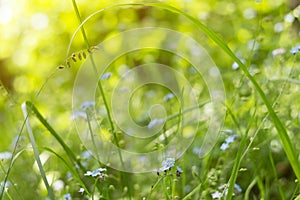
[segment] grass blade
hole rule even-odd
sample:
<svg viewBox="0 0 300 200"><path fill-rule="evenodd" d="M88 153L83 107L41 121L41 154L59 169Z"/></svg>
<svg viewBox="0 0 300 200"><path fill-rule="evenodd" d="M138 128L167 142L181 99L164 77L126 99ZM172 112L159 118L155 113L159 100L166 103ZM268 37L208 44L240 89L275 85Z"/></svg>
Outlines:
<svg viewBox="0 0 300 200"><path fill-rule="evenodd" d="M88 16L79 26L74 33L69 44L68 52L73 41L77 33L86 22L94 16L108 9L116 7L129 6L150 6L165 9L175 13L177 13L185 17L195 24L199 29L203 32L212 40L228 55L240 66L244 73L251 82L266 106L268 110L271 119L277 131L282 143L285 152L289 161L298 180L300 180L300 166L297 155L295 147L288 135L286 128L278 117L268 99L262 89L259 85L255 79L249 72L245 64L244 65L241 61L232 51L220 36L203 24L198 20L190 15L178 9L163 3L129 3L127 4L120 4L105 8L97 11Z"/></svg>
<svg viewBox="0 0 300 200"><path fill-rule="evenodd" d="M67 154L70 160L79 166L79 167L82 171L86 171L86 170L82 165L70 148L67 145L64 141L59 135L45 119L40 113L34 105L34 104L28 101L27 101L21 105L26 107L26 109L30 109L36 116L37 118L51 134L51 135L55 137L55 138L60 144L63 148Z"/></svg>
<svg viewBox="0 0 300 200"><path fill-rule="evenodd" d="M280 138L283 145L283 148L291 165L296 176L299 181L300 179L300 165L298 159L297 153L294 145L289 137L287 132L283 124L275 112L271 104L262 89L259 85L255 79L249 72L246 66L241 61L230 49L224 41L218 35L203 24L193 17L176 8L170 6L165 4L154 3L148 5L154 5L157 7L164 8L173 12L178 13L186 17L190 20L199 28L211 39L238 64L244 73L251 82L263 101L267 108L271 119L278 133Z"/></svg>
<svg viewBox="0 0 300 200"><path fill-rule="evenodd" d="M41 162L37 148L37 146L34 137L32 129L30 123L28 119L28 115L27 104L25 103L22 104L22 109L23 113L26 123L26 125L30 140L33 150L36 161L44 183L46 188L47 188L48 194L51 200L55 200L55 197L53 192L47 180L46 175Z"/></svg>
<svg viewBox="0 0 300 200"><path fill-rule="evenodd" d="M44 148L45 150L53 154L63 162L70 171L71 173L74 177L79 183L82 188L84 188L85 191L89 196L90 194L84 183L81 179L77 171L71 166L67 163L67 161L54 151L52 149L45 147Z"/></svg>

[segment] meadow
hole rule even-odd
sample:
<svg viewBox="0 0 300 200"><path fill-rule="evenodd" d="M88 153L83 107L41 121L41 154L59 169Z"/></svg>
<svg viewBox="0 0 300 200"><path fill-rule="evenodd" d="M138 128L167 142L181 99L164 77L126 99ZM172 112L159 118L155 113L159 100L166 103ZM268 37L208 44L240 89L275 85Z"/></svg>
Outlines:
<svg viewBox="0 0 300 200"><path fill-rule="evenodd" d="M77 199L165 199L169 200L182 199L263 199L300 199L300 102L300 57L300 5L295 1L278 0L210 1L171 0L151 1L100 1L72 0L68 1L14 0L1 0L0 5L0 134L0 199L62 199L66 200Z"/></svg>

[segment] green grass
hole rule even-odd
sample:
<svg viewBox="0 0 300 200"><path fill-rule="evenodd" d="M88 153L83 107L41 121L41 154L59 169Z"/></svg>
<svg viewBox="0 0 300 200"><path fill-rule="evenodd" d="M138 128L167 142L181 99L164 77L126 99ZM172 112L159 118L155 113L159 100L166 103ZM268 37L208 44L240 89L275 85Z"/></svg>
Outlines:
<svg viewBox="0 0 300 200"><path fill-rule="evenodd" d="M280 46L271 39L273 28L267 20L278 24L278 13L283 19L290 11L283 5L272 9L268 3L249 3L235 6L235 14L239 15L246 9L252 6L258 16L250 21L244 22L242 17L227 15L233 22L224 20L224 25L216 21L223 18L217 1L212 1L216 6L217 11L212 8L209 12L212 19L199 20L194 9L187 4L165 3L133 3L113 4L103 8L97 8L90 12L85 12L80 3L72 0L73 10L79 24L70 39L69 44L63 44L68 53L64 59L62 55L59 61L51 64L64 63L52 71L34 94L25 95L25 102L21 104L24 99L20 93L11 98L1 82L2 94L0 116L9 116L0 127L6 133L14 133L16 140L12 146L2 150L11 152L11 157L2 159L0 163L0 199L67 199L66 195L71 195L73 199L213 199L298 199L300 194L299 129L300 120L299 115L300 104L296 101L299 97L299 52L292 54L288 52L290 48L297 45L300 36L291 37L292 23L284 22L285 30L275 34L274 38L280 38ZM115 155L125 171L125 158L120 149L125 148L149 151L164 149L174 138L174 134L184 135L187 131L196 127L185 127L186 116L196 110L200 112L197 132L194 141L181 157L174 162L167 156L162 161L161 168L157 172L141 173L130 173L116 170L114 167L101 162L100 155L92 156L77 134L76 124L68 117L72 114L69 99L76 75L85 59L92 64L94 74L98 76L96 56L98 43L116 34L127 22L129 27L137 28L146 24L153 26L169 26L192 36L205 48L219 67L226 91L226 101L223 106L226 113L223 126L212 150L203 158L199 158L204 133L210 125L208 119L210 94L203 77L193 72L188 60L159 49L128 53L112 60L107 71L112 72L112 76L106 80L98 80L96 88L95 103L96 111L84 110L81 114L82 122L86 124L88 134L92 140L93 150L100 148L97 138L100 134L92 128L95 119L106 138L118 148ZM186 107L186 97L173 97L169 100L163 100L169 92L166 88L158 89L149 85L145 94L133 92L130 103L151 108L151 98L160 103L168 114L165 123L159 133L162 139L153 137L139 143L125 135L114 119L110 103L112 94L116 84L124 74L123 68L129 70L140 64L153 62L162 63L185 75L197 93L197 105ZM131 113L138 124L143 125L150 124L151 120L148 113L141 108ZM245 30L260 47L256 50L255 43L249 47L242 42L247 35ZM272 55L272 50L277 49L283 45L287 52L277 55ZM231 36L227 23L232 23L232 33L236 34L237 38ZM232 70L229 66L234 62L239 66L239 70ZM243 23L253 23L260 27L243 26ZM120 27L109 27L114 23L115 16ZM179 86L179 94L184 94L184 87ZM223 2L227 7L227 13L233 5ZM143 42L148 39L137 38ZM9 145L5 138L3 144ZM45 154L50 157L44 161ZM242 28L245 35L239 33ZM13 101L16 106L10 107ZM10 115L14 110L15 116Z"/></svg>

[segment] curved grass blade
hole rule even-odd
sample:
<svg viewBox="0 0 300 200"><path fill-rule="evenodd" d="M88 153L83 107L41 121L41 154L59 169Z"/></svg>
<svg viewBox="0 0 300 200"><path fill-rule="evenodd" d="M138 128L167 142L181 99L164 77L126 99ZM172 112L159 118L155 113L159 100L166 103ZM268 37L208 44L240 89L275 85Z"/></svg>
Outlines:
<svg viewBox="0 0 300 200"><path fill-rule="evenodd" d="M28 119L28 114L26 102L22 104L22 109L23 113L26 123L26 125L30 140L33 150L36 161L40 172L44 183L46 188L48 192L49 197L51 200L55 200L55 196L47 180L46 175L41 162L37 148L37 146L34 137L32 129L30 123Z"/></svg>
<svg viewBox="0 0 300 200"><path fill-rule="evenodd" d="M53 154L63 162L70 171L71 173L74 177L79 183L82 188L84 188L85 191L89 196L90 194L84 183L80 177L77 171L71 166L67 163L67 161L54 151L51 149L46 147L42 148L49 152Z"/></svg>
<svg viewBox="0 0 300 200"><path fill-rule="evenodd" d="M298 180L300 180L300 165L298 159L297 153L294 145L289 137L287 132L283 124L275 112L271 104L263 91L253 76L249 72L246 66L240 60L230 49L224 41L214 32L200 22L196 19L189 15L175 8L168 5L162 4L154 4L158 7L164 8L171 11L178 13L186 17L192 21L199 28L211 39L220 47L236 62L237 62L240 67L249 80L251 81L256 91L257 91L267 108L270 116L282 142L284 150L291 165Z"/></svg>
<svg viewBox="0 0 300 200"><path fill-rule="evenodd" d="M55 137L55 138L60 144L63 148L71 161L78 165L78 166L82 171L86 171L86 170L82 165L70 148L67 145L64 141L59 135L45 119L40 113L37 109L32 102L27 101L21 105L23 106L27 109L25 110L29 109L34 113L37 118L51 134L51 135Z"/></svg>
<svg viewBox="0 0 300 200"><path fill-rule="evenodd" d="M288 135L287 131L285 127L275 112L273 108L266 95L255 79L249 72L245 64L243 64L239 58L235 55L222 38L213 31L199 21L195 18L188 14L178 9L173 7L166 4L158 3L130 3L126 4L120 4L101 9L95 12L90 15L84 20L82 22L78 27L74 33L69 44L68 53L69 53L71 45L77 33L86 22L94 16L108 9L116 7L129 6L150 6L165 9L175 13L177 13L185 17L195 24L199 29L203 32L212 40L228 55L240 66L244 73L251 82L266 106L268 110L271 119L277 131L282 143L285 152L289 161L298 180L300 180L300 165L298 161L297 153L294 145Z"/></svg>

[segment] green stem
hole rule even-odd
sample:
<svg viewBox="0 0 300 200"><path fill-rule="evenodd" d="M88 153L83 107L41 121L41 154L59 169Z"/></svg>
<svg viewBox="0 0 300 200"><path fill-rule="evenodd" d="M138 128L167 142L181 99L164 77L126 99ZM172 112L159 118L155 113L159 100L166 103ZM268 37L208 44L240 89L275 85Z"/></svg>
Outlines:
<svg viewBox="0 0 300 200"><path fill-rule="evenodd" d="M79 168L83 171L86 171L86 169L85 169L72 151L64 141L59 135L45 119L40 113L35 106L31 102L27 101L26 102L21 105L23 105L27 108L25 109L30 109L36 116L37 118L51 134L51 135L55 137L55 138L60 144L63 148L67 154L70 160L77 164Z"/></svg>
<svg viewBox="0 0 300 200"><path fill-rule="evenodd" d="M280 184L277 174L275 165L272 154L271 150L269 148L268 152L270 163L271 163L272 171L274 175L275 179L278 189L281 199L284 200L285 198L284 193Z"/></svg>
<svg viewBox="0 0 300 200"><path fill-rule="evenodd" d="M78 8L75 0L72 0L72 2L77 18L80 23L82 23L81 17L79 11L79 9ZM88 40L84 29L82 25L81 30L82 34L85 42L88 48L90 48L90 45Z"/></svg>
<svg viewBox="0 0 300 200"><path fill-rule="evenodd" d="M120 149L118 138L115 129L114 124L112 119L111 114L105 95L101 82L102 81L98 81L98 88L102 97L103 103L104 101L104 106L105 106L108 118L111 128L112 133L114 138L114 141L117 147L118 151L119 159L124 170L125 168L125 166ZM72 0L73 5L77 18L80 23L80 25L82 24L82 20L80 15L79 10L77 6L76 0ZM128 182L127 178L125 174L121 174L122 178L125 182L128 188L128 196L130 200L131 198L131 189ZM89 49L90 47L90 45L83 26L80 26L81 31L85 42L88 47ZM93 58L92 54L89 55L91 56L89 56L96 75L98 75L96 65Z"/></svg>
<svg viewBox="0 0 300 200"><path fill-rule="evenodd" d="M200 183L197 187L193 189L190 193L185 196L182 200L186 200L191 199L193 195L201 189L202 183Z"/></svg>
<svg viewBox="0 0 300 200"><path fill-rule="evenodd" d="M172 200L175 200L176 192L176 185L178 180L179 179L176 178L172 179L173 184L172 182Z"/></svg>
<svg viewBox="0 0 300 200"><path fill-rule="evenodd" d="M90 121L91 120L90 116L90 112L87 110L86 112L87 120L89 131L89 132L91 136L92 141L94 150L97 158L97 162L99 162L100 159L98 153L96 146L94 135L93 129L92 129Z"/></svg>
<svg viewBox="0 0 300 200"><path fill-rule="evenodd" d="M48 182L45 171L44 171L42 162L41 162L37 148L37 146L33 133L30 123L28 119L28 111L27 106L29 106L25 103L22 104L22 109L29 136L31 144L33 149L34 155L36 159L37 164L42 177L44 183L46 188L47 188L48 193L49 197L51 200L55 200L55 196Z"/></svg>
<svg viewBox="0 0 300 200"><path fill-rule="evenodd" d="M160 177L157 181L152 187L147 197L146 196L146 200L149 200L153 191L155 190L158 185L163 179L165 177L161 176L163 177Z"/></svg>

